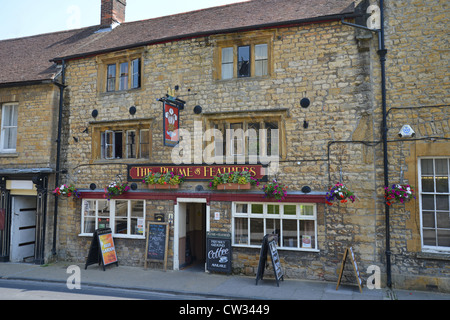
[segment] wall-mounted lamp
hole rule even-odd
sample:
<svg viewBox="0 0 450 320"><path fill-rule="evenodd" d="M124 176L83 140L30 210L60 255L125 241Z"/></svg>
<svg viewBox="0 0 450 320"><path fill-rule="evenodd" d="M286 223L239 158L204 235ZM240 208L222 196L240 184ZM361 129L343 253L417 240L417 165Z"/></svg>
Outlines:
<svg viewBox="0 0 450 320"><path fill-rule="evenodd" d="M95 183L91 183L89 187L90 189L91 190L95 190L97 187Z"/></svg>
<svg viewBox="0 0 450 320"><path fill-rule="evenodd" d="M137 188L138 188L136 183L132 183L130 186L132 190L137 190Z"/></svg>
<svg viewBox="0 0 450 320"><path fill-rule="evenodd" d="M98 115L98 110L94 109L91 114L93 118L96 118Z"/></svg>
<svg viewBox="0 0 450 320"><path fill-rule="evenodd" d="M305 120L303 123L303 127L306 129L307 129L309 125L308 121Z"/></svg>
<svg viewBox="0 0 450 320"><path fill-rule="evenodd" d="M135 106L131 106L129 109L129 113L132 115L134 115L136 112L136 107Z"/></svg>

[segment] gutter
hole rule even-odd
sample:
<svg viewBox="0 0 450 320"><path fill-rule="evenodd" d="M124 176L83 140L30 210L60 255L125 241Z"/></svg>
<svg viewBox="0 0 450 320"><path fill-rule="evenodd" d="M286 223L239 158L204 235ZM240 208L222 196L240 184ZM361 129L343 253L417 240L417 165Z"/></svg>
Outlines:
<svg viewBox="0 0 450 320"><path fill-rule="evenodd" d="M55 184L55 190L59 185L60 164L61 144L62 118L63 105L64 95L64 89L66 88L65 81L65 61L66 60L62 59L61 84L55 81L53 83L59 87L60 91L59 110L58 118L57 141L56 139L57 145L56 165ZM53 234L52 254L56 256L56 240L57 228L58 206L58 197L55 197L54 208Z"/></svg>
<svg viewBox="0 0 450 320"><path fill-rule="evenodd" d="M332 21L338 21L347 18L354 18L362 16L358 13L346 13L342 14L337 14L333 15L285 21L261 24L243 27L229 28L210 31L204 31L187 34L160 38L152 40L140 42L128 45L115 47L111 48L78 54L61 57L57 57L49 61L51 62L59 63L63 60L70 60L79 59L102 54L145 46L178 41L221 34L250 31L265 29L276 28L299 26L299 25Z"/></svg>

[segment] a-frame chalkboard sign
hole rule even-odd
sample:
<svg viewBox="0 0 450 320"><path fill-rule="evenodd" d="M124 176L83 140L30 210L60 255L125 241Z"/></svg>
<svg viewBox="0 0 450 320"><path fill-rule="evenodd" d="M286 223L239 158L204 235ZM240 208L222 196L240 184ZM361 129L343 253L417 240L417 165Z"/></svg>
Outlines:
<svg viewBox="0 0 450 320"><path fill-rule="evenodd" d="M266 234L263 239L261 248L258 268L256 276L256 286L261 278L262 281L264 274L264 270L267 264L267 254L269 253L271 257L272 264L277 285L279 287L279 280L283 281L284 276L282 271L279 257L278 252L276 246L276 242L275 235L271 234Z"/></svg>
<svg viewBox="0 0 450 320"><path fill-rule="evenodd" d="M105 266L114 263L118 266L118 262L111 230L109 227L104 229L98 229L94 231L93 237L88 255L85 266L85 270L90 265L95 263L102 264L103 269L105 272Z"/></svg>
<svg viewBox="0 0 450 320"><path fill-rule="evenodd" d="M343 273L345 263L348 255L350 255L350 256L357 281L358 286L361 293L362 293L362 282L358 268L356 262L355 256L352 247L350 247L345 250L343 258L339 275L337 284L336 289L337 291L340 284Z"/></svg>
<svg viewBox="0 0 450 320"><path fill-rule="evenodd" d="M169 227L168 223L158 222L147 222L147 237L146 241L145 262L144 267L147 268L147 261L163 262L164 270L168 269L167 268L167 257L168 247L169 231Z"/></svg>

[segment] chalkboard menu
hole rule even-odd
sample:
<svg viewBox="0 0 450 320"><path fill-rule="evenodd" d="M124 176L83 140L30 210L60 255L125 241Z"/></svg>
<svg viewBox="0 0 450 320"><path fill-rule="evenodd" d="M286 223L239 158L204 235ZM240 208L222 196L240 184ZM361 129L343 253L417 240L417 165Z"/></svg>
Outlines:
<svg viewBox="0 0 450 320"><path fill-rule="evenodd" d="M272 264L277 285L279 287L279 280L283 280L283 274L278 253L276 246L276 239L275 235L270 235L268 234L264 236L261 247L259 262L256 278L256 286L259 280L263 279L264 273L267 263L267 254L269 253L271 257Z"/></svg>
<svg viewBox="0 0 450 320"><path fill-rule="evenodd" d="M231 234L226 232L207 232L207 270L210 271L231 273L231 262L232 258L231 249Z"/></svg>
<svg viewBox="0 0 450 320"><path fill-rule="evenodd" d="M87 260L85 265L85 269L87 269L87 266L95 263L102 264L104 272L106 267L104 266L115 263L118 267L118 262L111 230L110 228L103 228L95 230L91 244Z"/></svg>
<svg viewBox="0 0 450 320"><path fill-rule="evenodd" d="M147 260L150 261L164 262L164 271L167 267L167 260L168 240L169 232L167 223L159 222L148 222L147 227L147 239L146 243L145 264L145 268L147 268Z"/></svg>

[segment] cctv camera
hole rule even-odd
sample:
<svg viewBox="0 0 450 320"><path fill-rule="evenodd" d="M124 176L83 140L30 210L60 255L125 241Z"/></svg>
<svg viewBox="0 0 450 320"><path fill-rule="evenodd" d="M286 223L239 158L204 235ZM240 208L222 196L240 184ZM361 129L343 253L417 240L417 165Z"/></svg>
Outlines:
<svg viewBox="0 0 450 320"><path fill-rule="evenodd" d="M413 129L408 125L404 125L401 129L398 135L402 138L410 137L414 137L415 135L415 133Z"/></svg>

